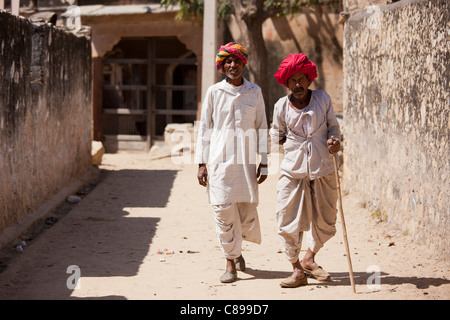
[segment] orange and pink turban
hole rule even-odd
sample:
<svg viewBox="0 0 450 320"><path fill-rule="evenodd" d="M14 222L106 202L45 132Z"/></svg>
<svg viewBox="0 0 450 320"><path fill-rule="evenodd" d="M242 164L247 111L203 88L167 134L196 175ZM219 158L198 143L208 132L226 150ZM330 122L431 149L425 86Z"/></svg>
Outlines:
<svg viewBox="0 0 450 320"><path fill-rule="evenodd" d="M278 70L274 75L278 83L287 87L287 81L293 74L298 73L303 73L307 74L311 82L317 77L317 69L315 64L310 60L302 53L298 53L294 54L291 54L282 61Z"/></svg>
<svg viewBox="0 0 450 320"><path fill-rule="evenodd" d="M235 42L231 42L221 46L216 56L216 68L221 72L223 72L223 65L224 61L229 55L233 55L237 57L246 65L247 63L248 56L247 51L243 46Z"/></svg>

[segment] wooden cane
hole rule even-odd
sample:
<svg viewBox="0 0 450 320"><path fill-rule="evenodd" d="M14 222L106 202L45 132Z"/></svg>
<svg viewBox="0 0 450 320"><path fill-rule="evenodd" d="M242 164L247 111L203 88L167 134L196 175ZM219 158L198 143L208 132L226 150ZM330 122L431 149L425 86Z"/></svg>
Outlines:
<svg viewBox="0 0 450 320"><path fill-rule="evenodd" d="M339 208L342 225L344 241L347 255L347 259L349 268L350 279L352 288L353 289L353 293L356 293L356 291L353 272L349 246L347 236L345 221L343 211L342 199L340 183L337 160L337 153L333 154L336 180L338 192L339 202ZM334 137L332 137L332 140L334 140Z"/></svg>

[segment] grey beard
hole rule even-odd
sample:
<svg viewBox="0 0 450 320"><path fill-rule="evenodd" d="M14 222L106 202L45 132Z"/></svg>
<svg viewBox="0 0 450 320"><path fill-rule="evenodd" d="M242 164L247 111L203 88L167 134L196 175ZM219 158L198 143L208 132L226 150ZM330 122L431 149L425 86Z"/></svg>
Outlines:
<svg viewBox="0 0 450 320"><path fill-rule="evenodd" d="M235 79L239 79L237 78L241 77L242 74L237 75L233 75L229 73L226 73L226 76L231 79L233 80Z"/></svg>

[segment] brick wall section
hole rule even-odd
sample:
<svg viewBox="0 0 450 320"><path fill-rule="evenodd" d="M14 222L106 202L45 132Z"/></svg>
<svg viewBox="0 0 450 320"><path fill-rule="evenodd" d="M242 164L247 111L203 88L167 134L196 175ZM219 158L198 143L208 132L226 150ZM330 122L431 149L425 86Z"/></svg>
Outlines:
<svg viewBox="0 0 450 320"><path fill-rule="evenodd" d="M87 172L91 165L91 111L90 104L91 52L90 43L86 38L73 35L47 25L36 25L5 12L0 12L0 19L0 166L0 234L5 228L14 226L37 209L42 203L49 199L60 190Z"/></svg>
<svg viewBox="0 0 450 320"><path fill-rule="evenodd" d="M429 245L430 254L448 257L450 216L450 161L449 142L450 136L449 109L450 34L448 29L450 2L443 0L430 1L402 1L381 7L376 17L363 11L352 16L346 23L344 34L344 72L345 76L344 117L345 154L344 177L344 188L387 216L389 221L400 225L404 232L411 234L418 242Z"/></svg>

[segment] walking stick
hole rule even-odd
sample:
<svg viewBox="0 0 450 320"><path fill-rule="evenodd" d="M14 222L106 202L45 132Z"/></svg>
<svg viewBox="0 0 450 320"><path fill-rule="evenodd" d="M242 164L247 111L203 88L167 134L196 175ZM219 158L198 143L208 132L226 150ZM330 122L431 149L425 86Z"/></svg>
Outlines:
<svg viewBox="0 0 450 320"><path fill-rule="evenodd" d="M342 225L344 241L347 255L347 259L349 268L350 279L352 288L353 289L353 293L356 293L354 278L352 266L348 241L347 236L345 221L343 211L342 199L341 192L339 175L338 171L337 158L337 153L333 154L336 180L338 192L339 202L339 208ZM334 140L334 138L332 135L331 139Z"/></svg>

